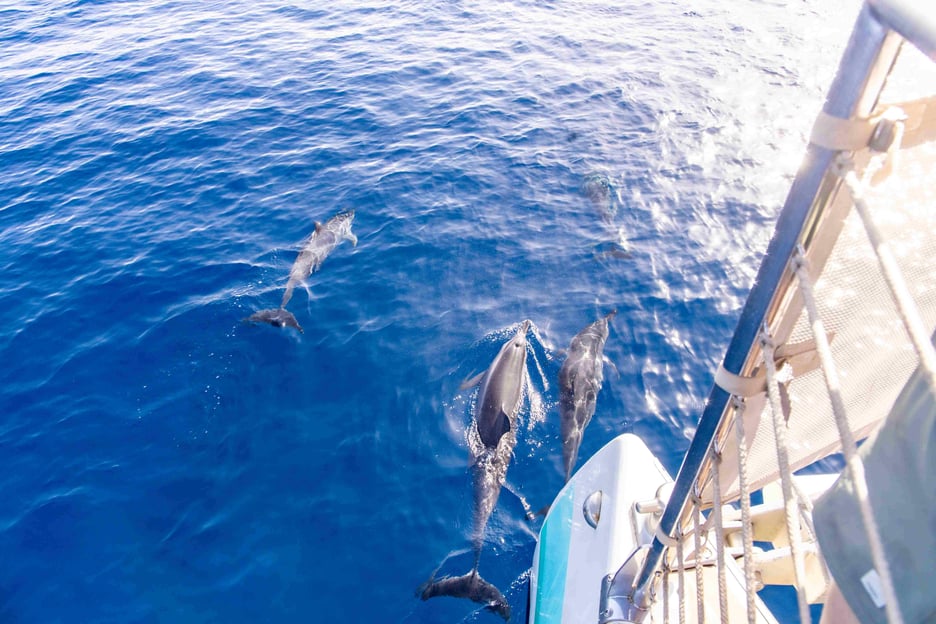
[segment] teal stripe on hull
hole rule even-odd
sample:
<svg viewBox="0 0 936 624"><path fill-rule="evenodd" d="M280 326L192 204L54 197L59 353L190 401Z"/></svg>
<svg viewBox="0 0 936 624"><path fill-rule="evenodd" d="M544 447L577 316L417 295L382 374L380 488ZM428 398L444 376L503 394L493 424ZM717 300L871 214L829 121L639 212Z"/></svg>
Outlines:
<svg viewBox="0 0 936 624"><path fill-rule="evenodd" d="M572 522L574 485L571 483L554 503L540 534L537 582L536 609L533 624L559 624L562 619Z"/></svg>

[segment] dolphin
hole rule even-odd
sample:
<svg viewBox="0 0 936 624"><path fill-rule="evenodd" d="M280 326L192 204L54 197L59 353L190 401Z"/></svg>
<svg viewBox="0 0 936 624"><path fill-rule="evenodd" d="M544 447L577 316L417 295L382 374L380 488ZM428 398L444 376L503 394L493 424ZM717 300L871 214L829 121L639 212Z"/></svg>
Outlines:
<svg viewBox="0 0 936 624"><path fill-rule="evenodd" d="M303 334L303 330L292 313L284 309L291 298L295 286L304 282L306 278L319 268L327 256L344 240L350 240L355 247L358 240L351 230L354 214L354 210L338 213L323 224L315 221L315 230L309 237L292 265L284 294L279 308L261 310L243 320L250 322L265 322L277 327L293 327Z"/></svg>
<svg viewBox="0 0 936 624"><path fill-rule="evenodd" d="M277 327L292 327L296 329L301 333L305 333L292 313L283 308L267 309L256 312L245 319L245 322L265 322Z"/></svg>
<svg viewBox="0 0 936 624"><path fill-rule="evenodd" d="M448 577L435 581L434 576L421 587L422 600L437 596L466 597L482 604L509 620L510 609L503 596L495 587L480 577L478 568L486 525L496 505L516 443L516 420L522 401L526 380L527 335L532 321L525 320L514 336L504 344L486 371L464 384L468 386L480 382L474 417L469 436L473 490L473 514L472 545L474 552L474 566L470 572L460 577Z"/></svg>
<svg viewBox="0 0 936 624"><path fill-rule="evenodd" d="M419 594L423 601L436 596L448 596L460 598L467 598L479 604L484 604L486 608L500 615L507 622L510 618L510 607L504 596L495 586L481 578L476 568L466 574L458 577L447 577L437 580L433 577L419 588Z"/></svg>
<svg viewBox="0 0 936 624"><path fill-rule="evenodd" d="M474 489L474 518L473 543L476 554L480 553L486 524L496 504L516 442L515 427L526 380L527 334L532 323L528 320L523 322L514 336L505 343L487 370L475 379L480 379L480 387L477 399L474 423L479 440L469 444L471 449Z"/></svg>
<svg viewBox="0 0 936 624"><path fill-rule="evenodd" d="M583 181L581 189L583 194L591 200L593 204L597 207L604 221L609 224L613 221L617 208L615 200L616 192L608 176L603 173L595 172L586 175Z"/></svg>
<svg viewBox="0 0 936 624"><path fill-rule="evenodd" d="M280 308L284 308L290 300L295 286L304 282L306 278L319 269L326 258L343 240L350 240L353 246L357 246L358 238L351 232L351 227L354 217L354 210L338 213L323 224L315 221L315 230L309 237L291 268Z"/></svg>
<svg viewBox="0 0 936 624"><path fill-rule="evenodd" d="M595 411L597 395L603 384L603 349L609 334L609 322L616 315L616 310L587 326L572 339L568 355L559 372L561 432L563 445L563 454L567 483L575 466L584 431Z"/></svg>

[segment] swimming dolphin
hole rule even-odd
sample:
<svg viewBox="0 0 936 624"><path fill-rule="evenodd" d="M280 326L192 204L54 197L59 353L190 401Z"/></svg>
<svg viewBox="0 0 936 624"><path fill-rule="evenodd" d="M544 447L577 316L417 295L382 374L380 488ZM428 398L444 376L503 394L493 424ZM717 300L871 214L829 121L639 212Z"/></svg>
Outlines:
<svg viewBox="0 0 936 624"><path fill-rule="evenodd" d="M296 329L301 333L305 333L292 313L283 308L267 309L259 311L244 319L247 322L265 322L277 327L292 327Z"/></svg>
<svg viewBox="0 0 936 624"><path fill-rule="evenodd" d="M528 320L523 322L513 338L505 343L486 371L481 375L474 422L480 443L471 445L474 489L474 522L473 543L476 554L480 554L485 526L496 504L516 442L515 427L526 380L527 334L532 323Z"/></svg>
<svg viewBox="0 0 936 624"><path fill-rule="evenodd" d="M448 596L460 598L467 598L480 604L484 604L486 608L500 615L508 622L510 618L510 607L503 595L496 587L480 577L476 568L464 575L457 577L445 577L436 581L433 577L418 589L421 597L424 601L436 596Z"/></svg>
<svg viewBox="0 0 936 624"><path fill-rule="evenodd" d="M615 200L616 192L609 177L603 173L595 172L585 176L581 189L583 194L591 200L593 204L597 207L604 221L609 224L613 221L617 208Z"/></svg>
<svg viewBox="0 0 936 624"><path fill-rule="evenodd" d="M466 597L482 604L509 620L510 609L502 595L495 587L480 577L478 568L486 525L496 505L516 443L516 420L521 404L526 380L527 334L532 323L526 319L511 339L504 344L486 371L464 385L480 382L472 428L469 434L474 502L472 544L475 556L474 565L469 573L460 577L447 577L437 581L432 578L423 585L421 595L423 600L437 596Z"/></svg>
<svg viewBox="0 0 936 624"><path fill-rule="evenodd" d="M359 239L351 232L351 227L354 217L354 210L338 213L323 224L316 222L314 231L309 237L291 268L285 291L280 308L284 308L290 300L295 286L304 282L306 278L319 269L326 258L343 240L350 240L355 247Z"/></svg>
<svg viewBox="0 0 936 624"><path fill-rule="evenodd" d="M616 315L616 310L584 328L572 339L567 357L559 372L561 432L563 444L563 454L567 483L575 466L584 431L595 411L597 395L601 388L603 380L603 348L609 334L609 321Z"/></svg>
<svg viewBox="0 0 936 624"><path fill-rule="evenodd" d="M318 269L326 257L344 240L350 240L356 247L357 239L350 229L354 216L354 211L339 212L324 224L315 221L315 230L309 237L291 268L285 291L279 308L261 310L246 318L246 322L265 322L277 327L295 327L300 333L304 333L293 314L284 309L290 300L295 286L304 282L305 278Z"/></svg>

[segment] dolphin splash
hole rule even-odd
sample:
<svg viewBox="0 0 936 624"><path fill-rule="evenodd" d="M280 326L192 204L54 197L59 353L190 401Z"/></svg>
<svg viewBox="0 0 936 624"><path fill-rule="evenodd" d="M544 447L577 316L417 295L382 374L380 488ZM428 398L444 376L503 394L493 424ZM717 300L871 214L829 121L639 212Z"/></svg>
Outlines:
<svg viewBox="0 0 936 624"><path fill-rule="evenodd" d="M526 381L527 336L532 322L526 319L511 339L504 344L486 371L465 384L469 386L480 382L474 418L469 435L474 500L472 542L475 558L472 570L460 577L431 578L420 587L420 596L424 600L437 596L468 598L485 606L509 621L510 607L499 590L479 576L478 568L486 525L496 505L516 443L516 423Z"/></svg>
<svg viewBox="0 0 936 624"><path fill-rule="evenodd" d="M316 222L314 231L307 240L291 268L283 297L279 308L261 310L244 319L247 322L265 322L277 327L292 327L303 333L302 329L294 315L285 309L292 296L295 285L304 284L306 278L319 269L327 256L344 240L350 240L355 247L359 239L350 231L354 216L354 210L338 213L323 224Z"/></svg>

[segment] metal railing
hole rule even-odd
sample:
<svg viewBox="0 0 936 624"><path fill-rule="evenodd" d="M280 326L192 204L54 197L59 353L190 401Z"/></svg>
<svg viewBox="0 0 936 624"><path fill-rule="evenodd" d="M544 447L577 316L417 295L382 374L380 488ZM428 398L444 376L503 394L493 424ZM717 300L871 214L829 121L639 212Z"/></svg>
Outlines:
<svg viewBox="0 0 936 624"><path fill-rule="evenodd" d="M726 353L722 366L729 373L741 376L750 374L760 357L759 336L764 324L781 305L776 293L784 292L792 276L789 266L798 246L805 243L825 204L838 188L840 180L833 170L837 151L810 144L803 165L793 182L754 284ZM868 116L876 105L885 81L904 38L936 61L936 20L923 9L924 4L910 0L867 0L858 17L823 109L826 114L843 119ZM639 568L632 561L605 581L599 623L642 621L651 605L654 583L662 566L668 541L675 537L691 506L690 502L715 439L724 426L723 420L731 411L731 394L716 384L711 391L694 437L680 467L672 494L660 520L658 531Z"/></svg>

